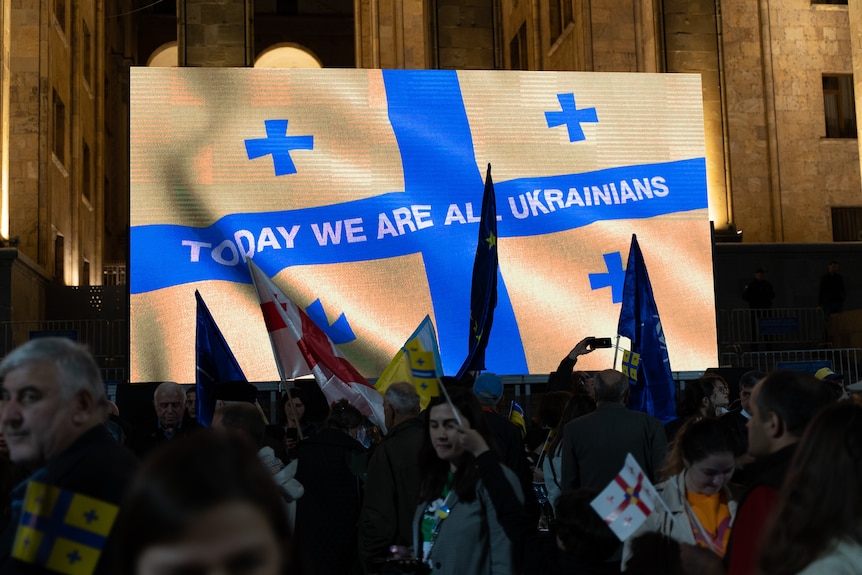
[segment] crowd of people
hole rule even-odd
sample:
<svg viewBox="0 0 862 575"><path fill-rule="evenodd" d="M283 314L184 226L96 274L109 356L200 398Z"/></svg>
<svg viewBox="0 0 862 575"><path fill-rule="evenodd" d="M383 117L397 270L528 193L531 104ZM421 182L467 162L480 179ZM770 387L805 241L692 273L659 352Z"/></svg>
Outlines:
<svg viewBox="0 0 862 575"><path fill-rule="evenodd" d="M862 574L862 397L847 392L838 378L789 371L749 372L740 379L737 398L721 375L710 373L686 384L679 395L678 418L668 424L627 407L629 380L625 374L611 369L590 373L575 370L578 358L590 352L589 337L577 344L551 375L524 433L499 411L505 393L501 378L489 372L465 381L444 380L444 392L420 412L420 398L410 382L394 383L384 392L385 436L380 437L358 409L344 401L333 403L319 421L309 417L310 396L300 388L292 388L279 400L279 420L269 423L250 384L226 384L208 428L194 421L196 398L174 382L160 384L153 395L154 428L135 433L107 397L98 367L85 347L61 338L43 338L21 345L0 364L0 574L95 573L102 575L457 574L497 575L614 574ZM593 504L600 492L615 480L629 455L634 458L658 494L641 525L622 542Z"/></svg>

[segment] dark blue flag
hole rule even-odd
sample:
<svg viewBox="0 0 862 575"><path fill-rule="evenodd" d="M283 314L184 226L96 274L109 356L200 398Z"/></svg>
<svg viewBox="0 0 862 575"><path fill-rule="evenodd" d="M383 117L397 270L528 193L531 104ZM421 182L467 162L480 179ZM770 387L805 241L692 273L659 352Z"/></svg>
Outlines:
<svg viewBox="0 0 862 575"><path fill-rule="evenodd" d="M456 375L459 380L467 371L485 370L485 355L493 320L494 310L497 304L497 290L498 268L496 201L491 174L491 165L488 164L480 219L478 240L472 275L468 356Z"/></svg>
<svg viewBox="0 0 862 575"><path fill-rule="evenodd" d="M675 386L670 366L666 342L645 263L635 235L633 235L625 276L621 310L617 333L630 339L632 343L631 351L640 357L635 361L630 361L630 367L624 370L630 377L631 384L630 407L635 410L648 413L666 422L675 418L674 390Z"/></svg>
<svg viewBox="0 0 862 575"><path fill-rule="evenodd" d="M197 289L195 295L197 302L196 341L196 381L197 401L196 414L198 422L206 427L211 425L216 403L216 388L219 384L229 382L247 382L246 378Z"/></svg>

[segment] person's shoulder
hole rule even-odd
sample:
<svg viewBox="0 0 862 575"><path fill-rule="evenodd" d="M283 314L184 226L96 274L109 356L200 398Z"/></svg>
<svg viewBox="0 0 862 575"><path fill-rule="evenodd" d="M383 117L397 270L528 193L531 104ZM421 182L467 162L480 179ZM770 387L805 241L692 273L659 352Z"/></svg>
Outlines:
<svg viewBox="0 0 862 575"><path fill-rule="evenodd" d="M857 542L845 539L841 541L828 552L808 565L805 569L799 572L799 575L859 575L862 562L862 546Z"/></svg>

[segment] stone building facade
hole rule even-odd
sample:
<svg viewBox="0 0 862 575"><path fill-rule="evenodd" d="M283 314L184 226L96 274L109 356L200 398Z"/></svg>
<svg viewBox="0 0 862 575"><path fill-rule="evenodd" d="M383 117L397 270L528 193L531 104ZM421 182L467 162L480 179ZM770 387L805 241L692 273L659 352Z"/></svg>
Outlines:
<svg viewBox="0 0 862 575"><path fill-rule="evenodd" d="M148 65L159 54L171 53L176 64L191 66L253 66L277 48L299 49L325 67L561 70L661 73L700 73L703 86L710 212L719 236L751 242L825 242L862 239L862 185L858 120L862 113L862 0L687 0L162 0L3 0L0 21L0 236L9 253L0 262L0 319L44 316L44 284L86 285L103 283L105 269L123 266L128 254L128 67Z"/></svg>

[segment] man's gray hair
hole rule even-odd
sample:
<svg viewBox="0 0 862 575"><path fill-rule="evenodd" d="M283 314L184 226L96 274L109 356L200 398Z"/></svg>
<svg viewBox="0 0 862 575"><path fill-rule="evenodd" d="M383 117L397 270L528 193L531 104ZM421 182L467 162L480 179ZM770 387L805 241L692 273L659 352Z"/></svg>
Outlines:
<svg viewBox="0 0 862 575"><path fill-rule="evenodd" d="M629 380L626 375L616 370L606 369L595 374L595 383L594 387L595 395L596 402L614 402L618 403L623 402L629 389Z"/></svg>
<svg viewBox="0 0 862 575"><path fill-rule="evenodd" d="M153 398L156 402L160 396L162 398L173 395L178 398L181 402L185 402L185 392L181 386L174 382L164 382L155 388Z"/></svg>
<svg viewBox="0 0 862 575"><path fill-rule="evenodd" d="M413 385L406 382L400 382L392 384L388 387L384 395L384 399L392 406L396 414L408 416L418 415L420 410L420 398Z"/></svg>
<svg viewBox="0 0 862 575"><path fill-rule="evenodd" d="M64 398L72 399L79 391L87 390L97 406L107 410L107 398L103 381L99 368L87 347L65 338L48 337L34 339L16 348L0 362L0 381L11 371L32 365L50 365L56 370L56 382Z"/></svg>

